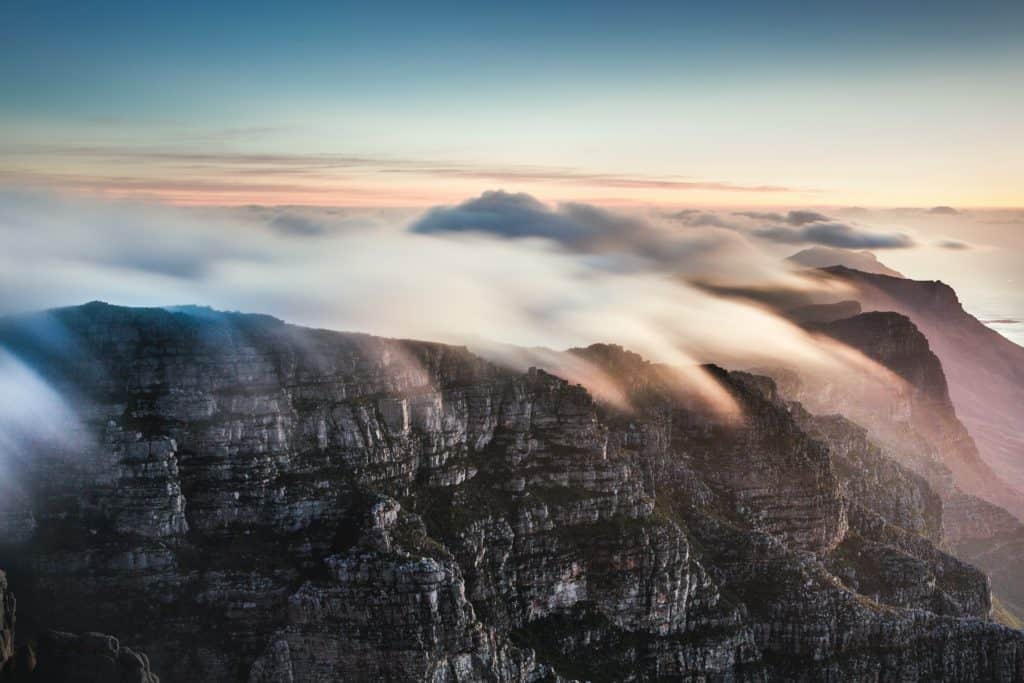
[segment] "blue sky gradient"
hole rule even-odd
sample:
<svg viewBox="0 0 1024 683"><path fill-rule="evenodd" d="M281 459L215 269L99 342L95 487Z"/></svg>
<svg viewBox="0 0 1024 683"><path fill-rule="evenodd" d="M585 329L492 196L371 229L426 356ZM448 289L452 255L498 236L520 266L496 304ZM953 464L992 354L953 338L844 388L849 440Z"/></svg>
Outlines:
<svg viewBox="0 0 1024 683"><path fill-rule="evenodd" d="M17 0L0 9L0 142L2 179L91 189L90 179L108 189L125 173L153 176L147 190L172 201L216 201L225 195L162 191L158 185L195 181L184 168L156 170L138 157L139 151L198 150L230 153L359 155L380 160L383 168L316 179L316 193L280 191L271 197L348 204L362 191L376 202L407 204L469 196L501 182L441 182L430 174L436 166L454 163L522 170L521 166L786 189L773 195L699 190L682 197L665 191L613 191L599 186L554 190L537 181L512 187L560 198L615 202L770 204L922 204L1019 205L1014 182L1024 168L1008 151L1022 142L1018 115L1024 106L1024 2L717 3L376 3L28 2ZM393 173L395 160L424 164L423 174ZM259 200L256 187L227 196L228 204ZM220 178L238 178L237 169L219 168Z"/></svg>

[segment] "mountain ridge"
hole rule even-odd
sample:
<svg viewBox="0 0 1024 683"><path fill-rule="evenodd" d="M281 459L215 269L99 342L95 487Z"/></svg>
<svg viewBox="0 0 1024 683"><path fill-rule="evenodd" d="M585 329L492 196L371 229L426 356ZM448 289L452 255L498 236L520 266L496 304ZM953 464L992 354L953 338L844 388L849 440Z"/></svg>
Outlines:
<svg viewBox="0 0 1024 683"><path fill-rule="evenodd" d="M458 347L305 329L241 316L215 320L109 306L46 313L70 345L39 345L37 332L56 328L0 323L0 341L49 380L81 388L84 431L35 459L26 509L3 511L3 521L23 524L20 541L0 548L23 605L64 627L111 628L146 650L163 680L324 680L330 677L500 681L706 677L727 680L811 680L826 672L833 677L923 680L1019 680L1024 673L1024 634L993 624L986 576L936 548L937 511L926 483L873 449L858 428L819 421L783 399L770 378L708 368L743 409L744 420L734 423L672 384L664 368L609 344L573 351L618 379L629 395L632 413L598 402L585 390L537 368L523 373L501 369Z"/></svg>
<svg viewBox="0 0 1024 683"><path fill-rule="evenodd" d="M1019 425L1024 423L1024 349L985 325L965 310L952 287L938 281L915 281L865 273L840 266L824 269L830 276L853 287L857 298L866 310L891 310L908 316L925 335L942 363L949 381L951 398L958 414L976 441L983 459L1002 477L1018 489L1024 486L1024 435L1020 434Z"/></svg>

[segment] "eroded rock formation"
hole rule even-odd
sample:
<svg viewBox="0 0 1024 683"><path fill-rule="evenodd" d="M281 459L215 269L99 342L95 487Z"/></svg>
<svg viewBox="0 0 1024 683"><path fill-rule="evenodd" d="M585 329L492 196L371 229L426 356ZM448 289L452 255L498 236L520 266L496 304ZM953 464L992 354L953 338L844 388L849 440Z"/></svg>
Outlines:
<svg viewBox="0 0 1024 683"><path fill-rule="evenodd" d="M894 403L904 406L895 410L884 401L873 403L853 398L840 391L830 391L783 374L785 393L823 412L837 411L852 415L871 430L871 438L884 445L887 453L928 482L928 487L942 498L942 532L936 536L934 524L924 534L916 514L908 517L897 506L881 512L890 521L927 537L989 574L1005 608L1018 619L1024 616L1024 580L1019 569L1024 558L1024 526L1016 516L989 501L1003 502L1010 510L1020 510L1021 498L980 457L975 442L961 422L951 399L943 366L924 335L908 317L895 312L873 312L810 326L860 351L896 374L907 383L907 392ZM918 486L893 482L891 486L873 484L850 498L859 501L871 500L880 491L900 491L903 497L919 490ZM821 434L836 454L850 452L849 429ZM945 307L956 299L946 288L935 283L933 298ZM889 466L876 462L860 469L879 475L892 469L892 459ZM817 418L803 423L813 434L825 418ZM874 448L857 438L855 450L863 454ZM838 426L848 421L838 416L829 419ZM910 282L906 290L913 293L917 284Z"/></svg>
<svg viewBox="0 0 1024 683"><path fill-rule="evenodd" d="M936 549L942 503L923 478L891 461L853 425L815 417L783 399L767 377L708 369L742 410L738 420L679 392L667 371L617 347L597 346L572 352L605 370L625 388L631 411L602 405L585 390L536 368L523 374L499 368L461 348L296 328L262 316L202 315L91 304L0 324L0 341L66 395L82 421L74 434L38 451L20 475L27 492L2 511L7 526L31 519L0 551L0 561L18 575L21 599L47 628L109 631L147 651L164 681L494 680L1024 680L1024 634L992 623L987 577Z"/></svg>

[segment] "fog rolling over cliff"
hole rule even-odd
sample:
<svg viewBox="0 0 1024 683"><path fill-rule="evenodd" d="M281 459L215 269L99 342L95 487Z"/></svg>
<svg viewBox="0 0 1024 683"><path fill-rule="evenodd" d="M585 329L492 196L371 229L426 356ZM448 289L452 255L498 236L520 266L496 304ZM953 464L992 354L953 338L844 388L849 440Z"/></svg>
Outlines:
<svg viewBox="0 0 1024 683"><path fill-rule="evenodd" d="M1024 422L1024 349L983 324L964 310L953 290L941 282L925 282L873 275L839 267L828 269L832 277L855 286L858 298L866 309L897 311L909 317L924 334L938 357L949 380L949 394L957 413L972 435L984 460L999 476L1018 489L1024 486L1024 434L1020 427Z"/></svg>
<svg viewBox="0 0 1024 683"><path fill-rule="evenodd" d="M979 548L1016 531L1014 517L961 491L952 468L962 454L953 410L939 414L949 438L925 439L920 433L942 403L942 367L906 317L880 327L862 316L841 320L869 357L875 348L877 366L903 379L893 387L894 426L883 431L839 415L818 414L791 400L799 391L816 400L855 401L848 384L808 385L815 377L768 377L705 365L702 371L735 409L726 411L672 369L614 345L518 354L541 368L493 363L462 347L294 327L274 318L190 308L138 309L95 303L0 321L0 345L73 408L80 426L14 463L22 495L0 501L0 563L18 600L8 608L15 641L38 643L38 671L71 670L91 656L140 682L157 673L162 681L493 680L1024 680L1024 635L992 594L986 574L948 552ZM557 375L559 371L592 385L596 394Z"/></svg>
<svg viewBox="0 0 1024 683"><path fill-rule="evenodd" d="M683 2L298 2L33 2L0 5L0 683L1024 683L1024 250L1021 133L1024 2Z"/></svg>

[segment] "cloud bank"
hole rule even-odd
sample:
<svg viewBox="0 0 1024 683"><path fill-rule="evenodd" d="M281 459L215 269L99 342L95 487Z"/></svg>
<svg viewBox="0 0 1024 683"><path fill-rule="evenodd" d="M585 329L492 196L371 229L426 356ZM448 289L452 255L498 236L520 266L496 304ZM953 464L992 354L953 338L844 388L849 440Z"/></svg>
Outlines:
<svg viewBox="0 0 1024 683"><path fill-rule="evenodd" d="M749 283L764 280L792 280L774 258L766 255L714 214L682 212L663 216L614 212L588 204L565 203L552 208L529 195L492 191L456 205L432 208L410 226L411 232L426 235L472 235L497 237L503 240L545 240L570 253L590 256L593 267L622 272L665 272L693 278ZM699 231L680 230L674 221L684 215L686 224L705 228Z"/></svg>
<svg viewBox="0 0 1024 683"><path fill-rule="evenodd" d="M756 230L753 234L763 239L789 244L813 244L850 249L896 249L912 247L916 243L905 233L890 233L868 232L843 223L813 223L803 228L769 227Z"/></svg>
<svg viewBox="0 0 1024 683"><path fill-rule="evenodd" d="M830 221L829 217L817 212L804 210L795 210L788 212L784 215L780 213L768 212L734 212L735 215L763 221L782 222L795 226L802 226L809 223Z"/></svg>
<svg viewBox="0 0 1024 683"><path fill-rule="evenodd" d="M651 359L689 368L708 360L735 367L744 364L801 363L821 368L846 363L801 330L758 306L686 284L695 279L733 285L807 287L820 285L795 273L736 230L714 227L691 229L653 214L613 212L583 204L547 205L530 196L496 192L424 213L299 208L187 209L131 202L105 202L48 194L0 192L0 238L8 247L0 256L0 313L67 305L98 299L125 305L207 304L219 309L269 313L294 323L392 336L425 338L486 348L495 341L560 349L600 342L618 343ZM695 368L690 378L697 387L707 379Z"/></svg>

